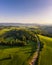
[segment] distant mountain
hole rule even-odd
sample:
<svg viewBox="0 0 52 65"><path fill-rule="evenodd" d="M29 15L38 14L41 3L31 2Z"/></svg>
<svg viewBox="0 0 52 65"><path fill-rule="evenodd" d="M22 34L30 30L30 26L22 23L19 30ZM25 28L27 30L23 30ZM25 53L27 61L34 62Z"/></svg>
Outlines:
<svg viewBox="0 0 52 65"><path fill-rule="evenodd" d="M16 26L23 25L21 23L0 23L0 26Z"/></svg>
<svg viewBox="0 0 52 65"><path fill-rule="evenodd" d="M52 26L49 26L43 29L46 30L48 33L52 34Z"/></svg>
<svg viewBox="0 0 52 65"><path fill-rule="evenodd" d="M32 23L0 23L0 26L36 26L40 28L40 29L49 30L47 29L52 30L52 25L43 25Z"/></svg>
<svg viewBox="0 0 52 65"><path fill-rule="evenodd" d="M52 26L51 25L47 26L40 26L40 30L44 31L42 32L44 35L48 35L48 36L52 37Z"/></svg>
<svg viewBox="0 0 52 65"><path fill-rule="evenodd" d="M27 24L29 23L0 23L0 26L41 26L38 24L33 24L35 23L29 24L31 23Z"/></svg>

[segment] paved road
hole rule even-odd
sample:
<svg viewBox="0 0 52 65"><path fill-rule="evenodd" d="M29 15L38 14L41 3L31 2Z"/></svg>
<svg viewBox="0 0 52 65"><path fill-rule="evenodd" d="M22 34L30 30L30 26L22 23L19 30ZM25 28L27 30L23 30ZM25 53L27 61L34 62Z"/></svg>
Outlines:
<svg viewBox="0 0 52 65"><path fill-rule="evenodd" d="M33 56L32 60L30 61L29 65L35 65L35 63L38 57L40 50L40 41L38 35L34 36L38 39L37 40L38 47L34 55Z"/></svg>

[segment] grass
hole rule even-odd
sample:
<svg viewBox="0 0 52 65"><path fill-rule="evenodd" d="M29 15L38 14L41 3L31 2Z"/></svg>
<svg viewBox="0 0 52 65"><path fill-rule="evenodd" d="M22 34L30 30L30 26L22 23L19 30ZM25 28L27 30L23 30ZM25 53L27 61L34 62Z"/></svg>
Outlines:
<svg viewBox="0 0 52 65"><path fill-rule="evenodd" d="M36 50L36 44L37 43L33 42L30 41L28 45L23 47L9 47L3 46L5 47L1 46L0 47L0 65L28 65L28 62L27 61Z"/></svg>
<svg viewBox="0 0 52 65"><path fill-rule="evenodd" d="M40 53L39 60L38 61L38 65L52 65L52 38L51 38L44 36L39 35L39 36L41 43L45 44L44 45L41 52Z"/></svg>
<svg viewBox="0 0 52 65"><path fill-rule="evenodd" d="M17 29L17 30L21 28L11 27L8 29L9 28L4 28L0 30L0 35L3 35L4 33L13 29Z"/></svg>
<svg viewBox="0 0 52 65"><path fill-rule="evenodd" d="M18 46L12 46L14 47L10 46L4 46L6 45L2 46L4 45L0 45L0 65L30 65L28 63L30 58L30 61L37 48L37 43L36 42L32 40L30 41L31 40L26 40L27 44L26 46L20 46L22 47ZM1 37L4 38L4 36L3 35L7 32L11 30L15 30L13 29L17 30L21 30L19 29L21 28L10 27L12 28L7 29L9 28L4 28L0 30L0 39ZM25 28L25 32L26 32L25 35L27 33L30 34L31 32L31 30L30 33L28 33L30 31L27 31L26 30ZM27 36L29 37L31 35ZM9 39L11 40L10 37ZM1 38L0 40L1 42ZM23 29L22 30L23 32ZM21 32L22 31L20 31L20 32ZM22 34L23 36L23 33ZM15 35L14 34L14 36L15 36ZM8 38L7 39L8 41ZM3 40L2 39L2 41L3 41Z"/></svg>

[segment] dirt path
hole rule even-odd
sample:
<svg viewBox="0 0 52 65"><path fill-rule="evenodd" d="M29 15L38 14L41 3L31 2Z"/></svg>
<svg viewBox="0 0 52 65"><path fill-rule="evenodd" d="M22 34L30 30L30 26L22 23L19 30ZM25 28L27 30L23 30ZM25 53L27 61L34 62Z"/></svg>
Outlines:
<svg viewBox="0 0 52 65"><path fill-rule="evenodd" d="M40 48L40 41L38 36L36 35L38 46L38 47L35 53L32 58L32 59L29 64L30 65L35 65L36 62L39 54Z"/></svg>

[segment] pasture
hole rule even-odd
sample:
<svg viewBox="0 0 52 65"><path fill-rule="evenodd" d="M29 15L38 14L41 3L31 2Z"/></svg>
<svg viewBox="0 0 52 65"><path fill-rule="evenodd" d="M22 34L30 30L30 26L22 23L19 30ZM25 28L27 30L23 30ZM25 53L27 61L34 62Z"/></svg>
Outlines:
<svg viewBox="0 0 52 65"><path fill-rule="evenodd" d="M39 60L38 61L38 65L52 65L52 38L51 38L44 36L39 35L39 37L42 45L42 42L44 44L41 52L40 53Z"/></svg>

